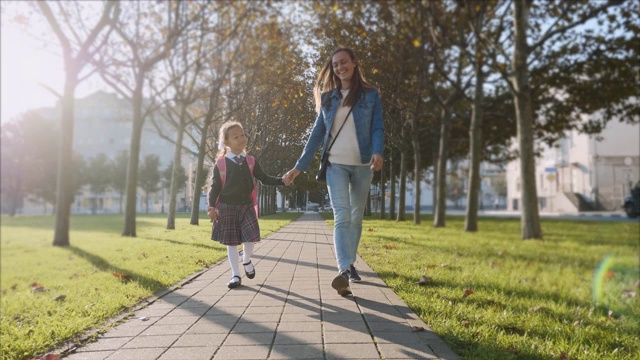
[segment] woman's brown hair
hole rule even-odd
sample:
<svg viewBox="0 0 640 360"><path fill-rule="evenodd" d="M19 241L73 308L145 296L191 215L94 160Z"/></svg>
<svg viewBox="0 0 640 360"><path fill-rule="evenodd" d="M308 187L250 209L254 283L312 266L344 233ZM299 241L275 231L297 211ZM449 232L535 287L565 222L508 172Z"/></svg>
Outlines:
<svg viewBox="0 0 640 360"><path fill-rule="evenodd" d="M334 71L332 62L333 56L342 51L347 53L355 64L353 75L351 81L351 87L344 103L347 106L353 107L365 89L375 89L375 86L368 82L362 73L360 65L352 49L345 47L340 47L332 53L327 62L318 75L314 89L314 97L316 105L316 111L319 111L321 106L321 93L335 89L342 90L342 85L341 81Z"/></svg>

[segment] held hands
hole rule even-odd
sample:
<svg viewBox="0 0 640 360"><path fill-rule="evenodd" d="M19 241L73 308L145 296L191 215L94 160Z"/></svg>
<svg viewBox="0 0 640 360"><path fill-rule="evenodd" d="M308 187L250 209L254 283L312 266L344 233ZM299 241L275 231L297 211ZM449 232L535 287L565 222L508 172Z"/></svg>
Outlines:
<svg viewBox="0 0 640 360"><path fill-rule="evenodd" d="M293 181L291 178L287 177L286 173L282 178L283 183L285 186L289 186Z"/></svg>
<svg viewBox="0 0 640 360"><path fill-rule="evenodd" d="M294 168L294 169L289 170L283 177L283 181L286 186L287 186L294 182L295 178L300 174L300 170L298 170Z"/></svg>

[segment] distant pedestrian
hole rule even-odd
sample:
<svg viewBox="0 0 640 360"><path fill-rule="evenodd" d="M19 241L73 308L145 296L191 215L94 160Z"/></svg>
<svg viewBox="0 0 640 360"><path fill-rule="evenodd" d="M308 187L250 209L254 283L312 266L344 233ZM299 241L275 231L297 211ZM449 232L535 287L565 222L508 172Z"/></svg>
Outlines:
<svg viewBox="0 0 640 360"><path fill-rule="evenodd" d="M328 157L330 163L326 175L327 186L335 218L333 236L339 274L332 280L332 286L342 297L351 294L349 283L362 281L354 265L361 236L364 211L374 171L379 171L383 167L384 135L383 113L379 91L366 80L361 70L360 63L350 48L340 48L334 51L317 77L314 94L318 114L302 154L294 167L285 176L293 181L302 171L306 171L320 145L323 152L331 145Z"/></svg>
<svg viewBox="0 0 640 360"><path fill-rule="evenodd" d="M494 209L498 209L499 207L499 199L497 196L494 200Z"/></svg>
<svg viewBox="0 0 640 360"><path fill-rule="evenodd" d="M232 272L232 278L227 284L229 288L235 288L241 284L238 245L243 244L243 266L247 278L254 279L256 272L251 260L255 243L260 241L260 233L257 215L257 189L255 179L259 180L266 185L288 185L291 181L267 175L261 168L258 162L251 156L246 154L246 148L248 141L241 124L237 122L225 122L220 129L218 146L220 150L213 171L212 183L209 195L208 215L213 223L211 239L227 246L227 253Z"/></svg>

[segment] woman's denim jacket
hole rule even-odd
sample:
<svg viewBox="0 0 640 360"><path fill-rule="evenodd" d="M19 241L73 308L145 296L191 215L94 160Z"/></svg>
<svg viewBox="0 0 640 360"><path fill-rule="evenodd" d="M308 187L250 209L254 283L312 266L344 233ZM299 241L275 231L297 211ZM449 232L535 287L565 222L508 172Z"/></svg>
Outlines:
<svg viewBox="0 0 640 360"><path fill-rule="evenodd" d="M360 153L360 157L363 164L369 163L373 154L383 156L384 140L384 129L381 100L378 91L374 89L365 89L362 96L358 99L352 110ZM303 171L307 170L317 150L322 145L323 154L328 144L332 124L341 101L338 89L321 94L322 105L302 155L295 165L296 169Z"/></svg>

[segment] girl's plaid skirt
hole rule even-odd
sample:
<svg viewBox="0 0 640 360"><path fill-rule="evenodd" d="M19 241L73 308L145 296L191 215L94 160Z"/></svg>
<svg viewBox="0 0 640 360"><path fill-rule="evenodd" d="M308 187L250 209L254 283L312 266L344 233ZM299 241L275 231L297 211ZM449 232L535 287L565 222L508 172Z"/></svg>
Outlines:
<svg viewBox="0 0 640 360"><path fill-rule="evenodd" d="M217 207L218 211L218 216L213 224L211 239L219 242L224 245L236 246L246 242L260 242L260 233L258 221L256 216L255 209L253 204L243 205L232 205L219 203Z"/></svg>

